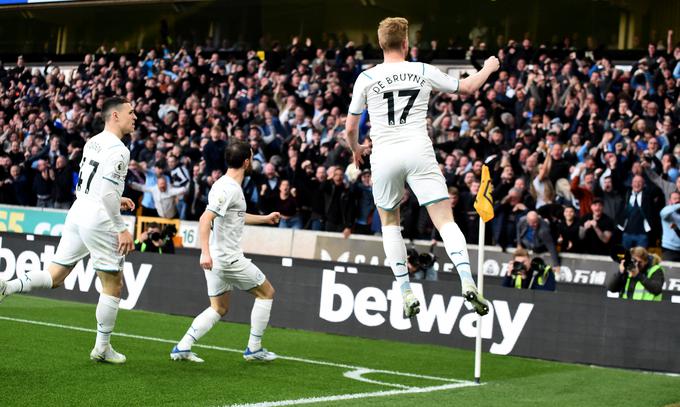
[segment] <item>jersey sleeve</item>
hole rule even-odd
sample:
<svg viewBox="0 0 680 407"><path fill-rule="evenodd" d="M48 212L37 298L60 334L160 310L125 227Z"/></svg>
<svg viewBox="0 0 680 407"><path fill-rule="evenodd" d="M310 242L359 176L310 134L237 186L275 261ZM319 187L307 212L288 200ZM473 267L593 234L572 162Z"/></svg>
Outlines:
<svg viewBox="0 0 680 407"><path fill-rule="evenodd" d="M459 88L459 80L451 77L432 65L427 64L423 64L423 70L425 78L429 81L433 89L439 91L451 93L453 92L457 92Z"/></svg>
<svg viewBox="0 0 680 407"><path fill-rule="evenodd" d="M209 193L208 198L208 202L207 209L219 216L225 216L226 214L233 194L230 194L228 189L224 188L217 187L216 188L214 184Z"/></svg>
<svg viewBox="0 0 680 407"><path fill-rule="evenodd" d="M129 164L130 152L124 146L112 150L112 154L108 156L105 163L102 163L103 167L102 177L103 179L120 187L124 186Z"/></svg>
<svg viewBox="0 0 680 407"><path fill-rule="evenodd" d="M353 89L352 99L349 108L349 114L359 115L362 113L367 102L367 92L368 84L364 78L366 74L361 73L355 82Z"/></svg>

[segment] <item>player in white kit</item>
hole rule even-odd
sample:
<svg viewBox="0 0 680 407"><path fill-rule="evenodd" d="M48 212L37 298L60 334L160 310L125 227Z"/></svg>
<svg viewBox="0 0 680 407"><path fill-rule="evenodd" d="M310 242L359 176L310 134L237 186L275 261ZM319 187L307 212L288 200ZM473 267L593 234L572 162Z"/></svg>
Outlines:
<svg viewBox="0 0 680 407"><path fill-rule="evenodd" d="M226 155L228 167L227 173L214 183L209 193L207 208L199 220L199 235L201 247L200 265L204 270L211 305L195 318L184 336L172 350L170 356L172 360L186 360L199 363L204 361L191 351L192 345L204 335L228 312L231 291L235 289L247 291L256 297L251 313L251 326L248 344L243 355L244 359L268 361L276 359L277 355L262 347L261 340L269 320L275 289L256 265L244 256L240 243L243 233L244 224L277 224L281 218L279 212L273 212L266 216L246 214L246 204L241 185L246 173L250 171L252 160L252 151L248 143L234 140L227 148Z"/></svg>
<svg viewBox="0 0 680 407"><path fill-rule="evenodd" d="M110 344L110 337L115 325L123 284L122 270L125 255L134 249L134 241L121 216L120 210L133 210L135 206L132 200L122 197L128 166L130 152L120 139L133 131L136 117L130 102L120 97L112 97L103 102L102 113L105 123L104 131L89 139L84 147L76 193L77 198L68 212L57 250L47 270L31 271L9 282L0 280L0 300L11 294L29 292L33 289L59 287L78 262L90 254L90 260L102 284L102 289L96 310L97 328L96 342L90 356L93 360L118 364L126 362L126 357L113 349Z"/></svg>
<svg viewBox="0 0 680 407"><path fill-rule="evenodd" d="M488 313L488 303L478 292L471 273L465 238L454 221L448 198L446 183L436 160L434 150L426 128L426 118L431 90L469 94L476 92L499 66L499 60L494 57L487 59L482 70L460 81L452 78L431 65L404 61L408 51L408 21L403 18L387 18L380 23L378 29L379 42L384 54L384 62L363 72L356 80L346 125L347 138L357 166L363 162L363 156L369 153L368 147L358 144L358 119L366 105L370 116L372 148L370 160L373 177L373 196L380 215L385 254L396 279L401 284L405 315L414 317L419 311L419 303L410 288L407 266L407 254L400 227L399 204L404 192L404 182L408 183L422 206L426 206L434 225L440 233L447 251L461 278L463 295L481 316Z"/></svg>

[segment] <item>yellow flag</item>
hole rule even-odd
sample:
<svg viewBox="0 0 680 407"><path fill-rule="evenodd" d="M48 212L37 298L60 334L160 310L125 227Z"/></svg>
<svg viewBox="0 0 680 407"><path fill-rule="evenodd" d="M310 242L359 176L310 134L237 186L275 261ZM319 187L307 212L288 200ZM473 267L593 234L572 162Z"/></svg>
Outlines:
<svg viewBox="0 0 680 407"><path fill-rule="evenodd" d="M262 61L266 60L265 59L265 51L261 50L259 51L257 51L256 56Z"/></svg>
<svg viewBox="0 0 680 407"><path fill-rule="evenodd" d="M493 187L490 181L490 174L487 165L484 165L482 169L482 176L480 186L474 204L475 209L485 223L494 218L493 200L492 195Z"/></svg>

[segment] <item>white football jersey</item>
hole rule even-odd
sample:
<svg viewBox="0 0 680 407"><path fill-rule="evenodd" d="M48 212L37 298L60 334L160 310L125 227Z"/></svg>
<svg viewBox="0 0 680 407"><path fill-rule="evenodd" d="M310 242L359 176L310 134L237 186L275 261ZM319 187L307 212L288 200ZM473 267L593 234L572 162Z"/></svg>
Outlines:
<svg viewBox="0 0 680 407"><path fill-rule="evenodd" d="M209 245L211 257L221 265L227 267L233 262L244 257L240 244L244 229L246 209L246 201L241 186L231 177L224 175L214 183L209 193L207 209L218 215L213 222Z"/></svg>
<svg viewBox="0 0 680 407"><path fill-rule="evenodd" d="M419 139L431 143L427 135L426 118L431 90L447 92L457 92L459 85L459 81L442 72L434 66L418 62L403 62L394 63L382 63L361 73L354 84L352 100L349 109L350 114L360 115L367 105L371 124L370 134L374 148L379 150L384 146L399 144L405 141L415 141Z"/></svg>
<svg viewBox="0 0 680 407"><path fill-rule="evenodd" d="M113 184L115 189L122 197L130 158L130 152L117 136L107 131L103 131L90 139L84 146L76 190L76 200L69 211L67 221L87 227L109 230L113 228L113 223L106 211L102 202L103 189L104 183Z"/></svg>

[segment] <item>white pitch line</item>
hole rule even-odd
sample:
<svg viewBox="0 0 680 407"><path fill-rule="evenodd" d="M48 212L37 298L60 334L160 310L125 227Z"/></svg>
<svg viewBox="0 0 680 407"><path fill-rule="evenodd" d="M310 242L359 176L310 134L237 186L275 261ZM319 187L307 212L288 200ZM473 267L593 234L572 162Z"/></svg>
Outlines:
<svg viewBox="0 0 680 407"><path fill-rule="evenodd" d="M294 361L303 363L348 369L354 371L361 371L361 374L374 373L388 374L398 376L419 378L445 382L453 384L474 385L475 383L471 381L462 380L426 375L404 372L369 368L365 367L310 359L288 356L283 356L279 355L279 359ZM2 316L0 316L0 320L10 321L42 326L92 333L96 333L96 329L92 329L69 325ZM116 336L172 344L177 344L176 340L117 332L112 335ZM244 350L218 346L201 344L195 344L192 346L201 348L242 354ZM382 383L383 385L394 386L394 384Z"/></svg>
<svg viewBox="0 0 680 407"><path fill-rule="evenodd" d="M370 369L360 369L358 370L354 370L348 371L343 374L344 377L355 380L367 383L380 385L390 387L394 387L402 389L408 389L413 388L418 386L409 386L400 384L390 383L384 382L363 377L364 374L374 373L374 371Z"/></svg>
<svg viewBox="0 0 680 407"><path fill-rule="evenodd" d="M334 401L350 400L366 398L394 396L408 394L427 393L471 386L477 386L477 384L470 382L459 383L417 388L413 388L402 390L393 390L373 392L363 393L343 394L337 395L307 398L296 399L277 401L263 402L243 404L235 404L224 407L273 407L306 404Z"/></svg>

